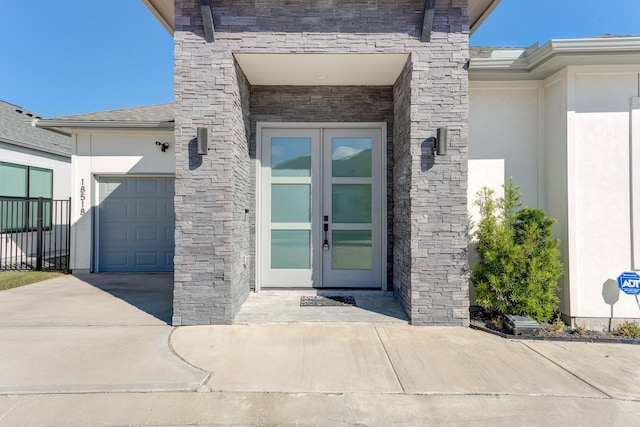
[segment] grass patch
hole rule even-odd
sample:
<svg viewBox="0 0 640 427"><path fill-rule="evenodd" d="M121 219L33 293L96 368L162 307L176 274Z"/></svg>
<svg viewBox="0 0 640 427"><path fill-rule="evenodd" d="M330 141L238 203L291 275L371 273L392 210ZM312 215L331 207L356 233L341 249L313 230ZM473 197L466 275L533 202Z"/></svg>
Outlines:
<svg viewBox="0 0 640 427"><path fill-rule="evenodd" d="M6 272L0 272L0 291L22 286L61 276L63 275L63 273L57 272L26 271L8 271Z"/></svg>

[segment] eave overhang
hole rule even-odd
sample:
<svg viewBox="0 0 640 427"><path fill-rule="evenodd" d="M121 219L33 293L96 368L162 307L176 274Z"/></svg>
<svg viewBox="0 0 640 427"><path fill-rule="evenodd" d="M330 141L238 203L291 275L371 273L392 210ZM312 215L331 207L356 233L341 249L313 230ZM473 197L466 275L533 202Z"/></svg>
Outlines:
<svg viewBox="0 0 640 427"><path fill-rule="evenodd" d="M21 147L40 152L56 155L62 157L69 158L71 157L70 152L62 150L55 148L46 148L33 144L27 142L19 141L4 137L0 137L0 143L4 143L7 144ZM66 134L64 135L71 136Z"/></svg>
<svg viewBox="0 0 640 427"><path fill-rule="evenodd" d="M72 120L40 119L35 126L45 129L56 130L63 130L67 132L71 132L78 129L97 129L120 130L130 130L169 131L174 129L174 122L159 121L118 121Z"/></svg>
<svg viewBox="0 0 640 427"><path fill-rule="evenodd" d="M174 22L175 18L174 5L174 0L141 0L170 34L174 34L175 28ZM472 35L476 30L498 5L501 0L469 0L469 7L468 5L470 24L470 31ZM211 21L211 27L213 30L213 21Z"/></svg>
<svg viewBox="0 0 640 427"><path fill-rule="evenodd" d="M542 80L568 66L577 65L640 65L640 36L630 37L612 37L556 40L552 40L541 47L530 52L523 50L523 54L516 58L495 57L489 58L471 58L468 71L470 80Z"/></svg>

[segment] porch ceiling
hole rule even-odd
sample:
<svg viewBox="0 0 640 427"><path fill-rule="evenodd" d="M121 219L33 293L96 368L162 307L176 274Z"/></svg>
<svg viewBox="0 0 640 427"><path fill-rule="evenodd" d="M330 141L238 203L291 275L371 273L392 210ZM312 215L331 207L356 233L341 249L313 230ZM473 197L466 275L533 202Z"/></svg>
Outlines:
<svg viewBox="0 0 640 427"><path fill-rule="evenodd" d="M174 30L174 0L142 0L165 28L173 35ZM493 11L501 0L469 0L469 4L468 8L469 12L471 34L473 34L488 15Z"/></svg>
<svg viewBox="0 0 640 427"><path fill-rule="evenodd" d="M403 68L409 55L405 53L399 54L247 54L243 53L234 55L251 85L282 85L307 86L320 85L343 86L349 85L368 86L386 86L393 85Z"/></svg>

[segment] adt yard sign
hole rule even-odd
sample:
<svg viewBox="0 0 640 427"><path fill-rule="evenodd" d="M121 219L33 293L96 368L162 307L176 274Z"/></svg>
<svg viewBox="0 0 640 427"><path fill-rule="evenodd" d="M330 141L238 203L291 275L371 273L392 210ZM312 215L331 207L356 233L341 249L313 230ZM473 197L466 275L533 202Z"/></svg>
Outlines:
<svg viewBox="0 0 640 427"><path fill-rule="evenodd" d="M635 272L623 272L617 279L618 287L625 293L631 295L636 295L640 294L640 275Z"/></svg>

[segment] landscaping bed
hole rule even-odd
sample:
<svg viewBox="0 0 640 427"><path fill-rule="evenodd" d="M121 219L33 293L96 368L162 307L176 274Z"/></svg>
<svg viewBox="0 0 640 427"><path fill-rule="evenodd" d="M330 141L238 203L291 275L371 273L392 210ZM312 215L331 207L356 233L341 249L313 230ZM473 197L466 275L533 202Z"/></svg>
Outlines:
<svg viewBox="0 0 640 427"><path fill-rule="evenodd" d="M640 344L640 336L629 336L621 335L622 332L627 334L635 332L637 324L626 324L626 326L615 328L610 332L606 331L589 330L582 328L571 328L565 325L559 320L549 323L543 323L540 332L535 335L514 335L504 326L502 320L489 315L481 309L477 309L471 311L470 322L470 327L474 329L479 330L506 338L512 339L535 340L544 340L567 341L609 343Z"/></svg>

